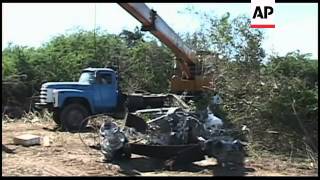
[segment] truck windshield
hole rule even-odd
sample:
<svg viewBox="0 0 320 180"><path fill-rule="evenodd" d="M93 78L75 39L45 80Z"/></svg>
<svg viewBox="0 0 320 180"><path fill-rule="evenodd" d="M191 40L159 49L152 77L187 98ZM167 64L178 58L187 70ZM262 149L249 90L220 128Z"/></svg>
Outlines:
<svg viewBox="0 0 320 180"><path fill-rule="evenodd" d="M82 73L79 79L79 83L86 83L93 84L95 81L94 72L89 72L90 71L86 72L82 72Z"/></svg>

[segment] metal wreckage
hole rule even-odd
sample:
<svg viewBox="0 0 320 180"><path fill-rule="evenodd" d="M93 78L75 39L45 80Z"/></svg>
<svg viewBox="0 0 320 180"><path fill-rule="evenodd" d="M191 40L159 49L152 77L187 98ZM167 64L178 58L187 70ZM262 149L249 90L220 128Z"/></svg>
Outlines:
<svg viewBox="0 0 320 180"><path fill-rule="evenodd" d="M125 119L125 124L121 127L109 118L100 126L100 134L101 142L100 147L106 161L110 161L122 159L129 159L132 154L136 154L164 160L166 166L171 167L178 164L184 164L204 160L206 156L216 158L219 165L225 166L233 164L242 164L245 154L245 149L246 143L234 137L234 134L242 134L243 129L238 131L223 129L223 124L222 120L215 116L210 112L196 113L191 111L190 108L177 96L172 95L168 96L163 96L159 99L166 99L171 98L171 102L175 101L175 107L170 107L166 106L157 108L138 110L132 113L128 113Z"/></svg>

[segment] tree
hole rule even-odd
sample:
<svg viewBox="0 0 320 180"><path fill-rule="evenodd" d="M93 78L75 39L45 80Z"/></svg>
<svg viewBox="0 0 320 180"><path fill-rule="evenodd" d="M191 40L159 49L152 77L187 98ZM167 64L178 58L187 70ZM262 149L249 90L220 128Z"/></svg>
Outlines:
<svg viewBox="0 0 320 180"><path fill-rule="evenodd" d="M193 48L208 51L208 55L201 57L204 62L204 68L208 75L212 74L215 81L215 86L224 100L224 105L223 109L225 113L223 119L226 124L239 126L245 124L250 128L253 138L252 142L257 149L266 149L281 152L291 151L292 147L302 150L305 142L312 147L317 147L318 137L317 139L318 103L318 74L317 61L311 61L307 54L301 54L298 52L293 52L289 53L285 56L273 56L267 57L267 64L263 64L262 61L266 56L262 47L263 37L263 33L259 30L250 28L250 19L244 16L239 16L233 19L231 19L228 13L221 17L214 16L197 12L205 23L199 31L192 34L188 34L184 36L185 41ZM281 132L276 135L266 133L270 130Z"/></svg>
<svg viewBox="0 0 320 180"><path fill-rule="evenodd" d="M124 39L128 47L130 48L136 45L139 41L143 41L142 37L145 35L140 31L138 27L135 27L134 32L129 31L127 30L123 30L119 35L120 38Z"/></svg>

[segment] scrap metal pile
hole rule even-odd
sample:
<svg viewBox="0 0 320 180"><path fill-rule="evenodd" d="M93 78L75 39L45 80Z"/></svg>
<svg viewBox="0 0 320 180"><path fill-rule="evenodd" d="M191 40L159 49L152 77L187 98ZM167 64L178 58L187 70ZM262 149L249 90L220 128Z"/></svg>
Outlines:
<svg viewBox="0 0 320 180"><path fill-rule="evenodd" d="M170 107L168 108L163 108L140 110L133 113L129 113L126 119L125 125L121 127L109 119L104 122L100 129L101 145L101 150L106 160L110 161L118 159L127 158L131 158L131 153L165 160L165 164L171 167L176 164L192 162L204 160L206 156L216 158L219 164L223 166L230 164L238 164L243 162L244 156L244 145L241 141L230 136L231 130L223 129L223 121L211 113L205 113L205 116L194 113L178 107Z"/></svg>

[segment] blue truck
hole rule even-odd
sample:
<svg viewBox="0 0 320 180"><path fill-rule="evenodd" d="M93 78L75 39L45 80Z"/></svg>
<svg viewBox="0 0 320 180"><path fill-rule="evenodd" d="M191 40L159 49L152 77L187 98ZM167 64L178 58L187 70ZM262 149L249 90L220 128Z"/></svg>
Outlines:
<svg viewBox="0 0 320 180"><path fill-rule="evenodd" d="M117 112L123 112L125 107L126 95L121 92L118 82L118 76L116 71L110 68L85 68L82 72L78 82L48 82L43 84L40 91L40 97L39 102L35 104L40 108L46 108L51 112L53 112L53 120L64 129L69 130L78 130L86 126L87 122L82 122L86 117L93 114L109 113L114 116Z"/></svg>
<svg viewBox="0 0 320 180"><path fill-rule="evenodd" d="M119 83L118 72L111 68L87 68L82 70L80 77L78 82L49 82L42 84L40 91L39 102L35 103L38 109L46 109L53 114L53 119L58 126L67 131L77 131L82 129L87 126L88 121L86 117L98 114L106 114L118 119L124 118L127 112L133 112L140 109L167 107L174 103L184 107L188 106L183 102L174 94L151 94L146 92L138 91L128 94L122 92Z"/></svg>

